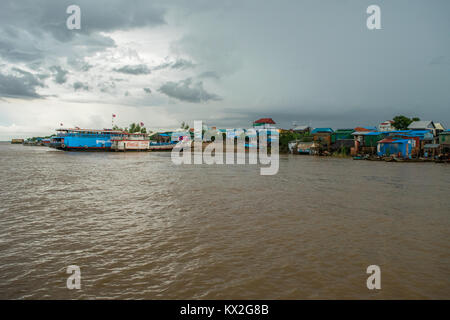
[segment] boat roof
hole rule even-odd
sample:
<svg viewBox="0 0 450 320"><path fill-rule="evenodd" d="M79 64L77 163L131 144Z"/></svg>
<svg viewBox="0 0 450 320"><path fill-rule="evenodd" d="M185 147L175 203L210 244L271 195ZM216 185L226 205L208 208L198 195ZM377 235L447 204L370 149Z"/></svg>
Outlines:
<svg viewBox="0 0 450 320"><path fill-rule="evenodd" d="M120 130L106 129L91 129L71 128L59 128L55 130L58 131L77 132L81 133L85 132L102 133L120 134L131 135L147 135L147 133L129 133L125 131Z"/></svg>

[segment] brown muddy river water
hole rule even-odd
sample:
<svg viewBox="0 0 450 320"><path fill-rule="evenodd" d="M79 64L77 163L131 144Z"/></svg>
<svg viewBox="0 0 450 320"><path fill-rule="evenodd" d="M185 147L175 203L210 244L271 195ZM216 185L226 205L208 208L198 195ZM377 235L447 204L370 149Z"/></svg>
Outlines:
<svg viewBox="0 0 450 320"><path fill-rule="evenodd" d="M0 299L91 299L95 298L136 299L415 299L450 299L450 166L445 164L423 163L389 163L288 155L281 155L279 174L272 176L261 176L257 165L173 165L169 153L70 153L44 148L0 143ZM366 269L370 264L381 267L381 290L368 290ZM81 290L69 290L66 286L68 265L78 265L81 271Z"/></svg>

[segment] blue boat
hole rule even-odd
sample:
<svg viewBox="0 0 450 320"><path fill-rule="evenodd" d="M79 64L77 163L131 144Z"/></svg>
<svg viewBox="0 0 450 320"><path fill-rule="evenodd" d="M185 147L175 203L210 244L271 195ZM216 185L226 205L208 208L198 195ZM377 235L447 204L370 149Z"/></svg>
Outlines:
<svg viewBox="0 0 450 320"><path fill-rule="evenodd" d="M97 151L111 151L112 139L123 139L132 135L141 135L139 134L130 134L124 131L107 129L99 130L74 128L76 129L57 129L57 135L51 138L50 147L62 150Z"/></svg>

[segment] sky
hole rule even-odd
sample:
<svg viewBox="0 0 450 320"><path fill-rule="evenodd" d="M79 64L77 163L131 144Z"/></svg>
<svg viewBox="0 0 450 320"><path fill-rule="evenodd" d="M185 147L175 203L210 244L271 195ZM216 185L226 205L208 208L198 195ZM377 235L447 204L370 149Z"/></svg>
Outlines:
<svg viewBox="0 0 450 320"><path fill-rule="evenodd" d="M149 130L177 129L182 121L192 124L195 119L220 128L249 127L257 118L272 117L280 128L291 128L294 124L316 127L349 128L364 125L374 125L400 114L450 125L450 1L446 0L320 0L243 1L219 0L205 1L137 0L1 0L0 5L0 140L52 134L58 127L110 128L115 113L114 123L123 128L133 122L143 122ZM368 5L377 4L381 10L381 30L369 30L366 25ZM66 25L68 5L77 4L81 10L81 29L69 30Z"/></svg>

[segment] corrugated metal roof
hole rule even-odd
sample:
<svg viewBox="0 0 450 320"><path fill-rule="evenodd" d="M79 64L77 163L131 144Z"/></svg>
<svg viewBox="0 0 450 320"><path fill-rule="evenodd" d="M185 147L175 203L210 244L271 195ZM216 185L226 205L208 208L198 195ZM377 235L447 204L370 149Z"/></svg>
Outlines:
<svg viewBox="0 0 450 320"><path fill-rule="evenodd" d="M431 125L433 129L435 127L433 121L428 121L429 120L425 121L415 121L411 123L408 127L408 129L421 129L430 128Z"/></svg>
<svg viewBox="0 0 450 320"><path fill-rule="evenodd" d="M309 126L297 126L292 130L305 130L309 128Z"/></svg>

